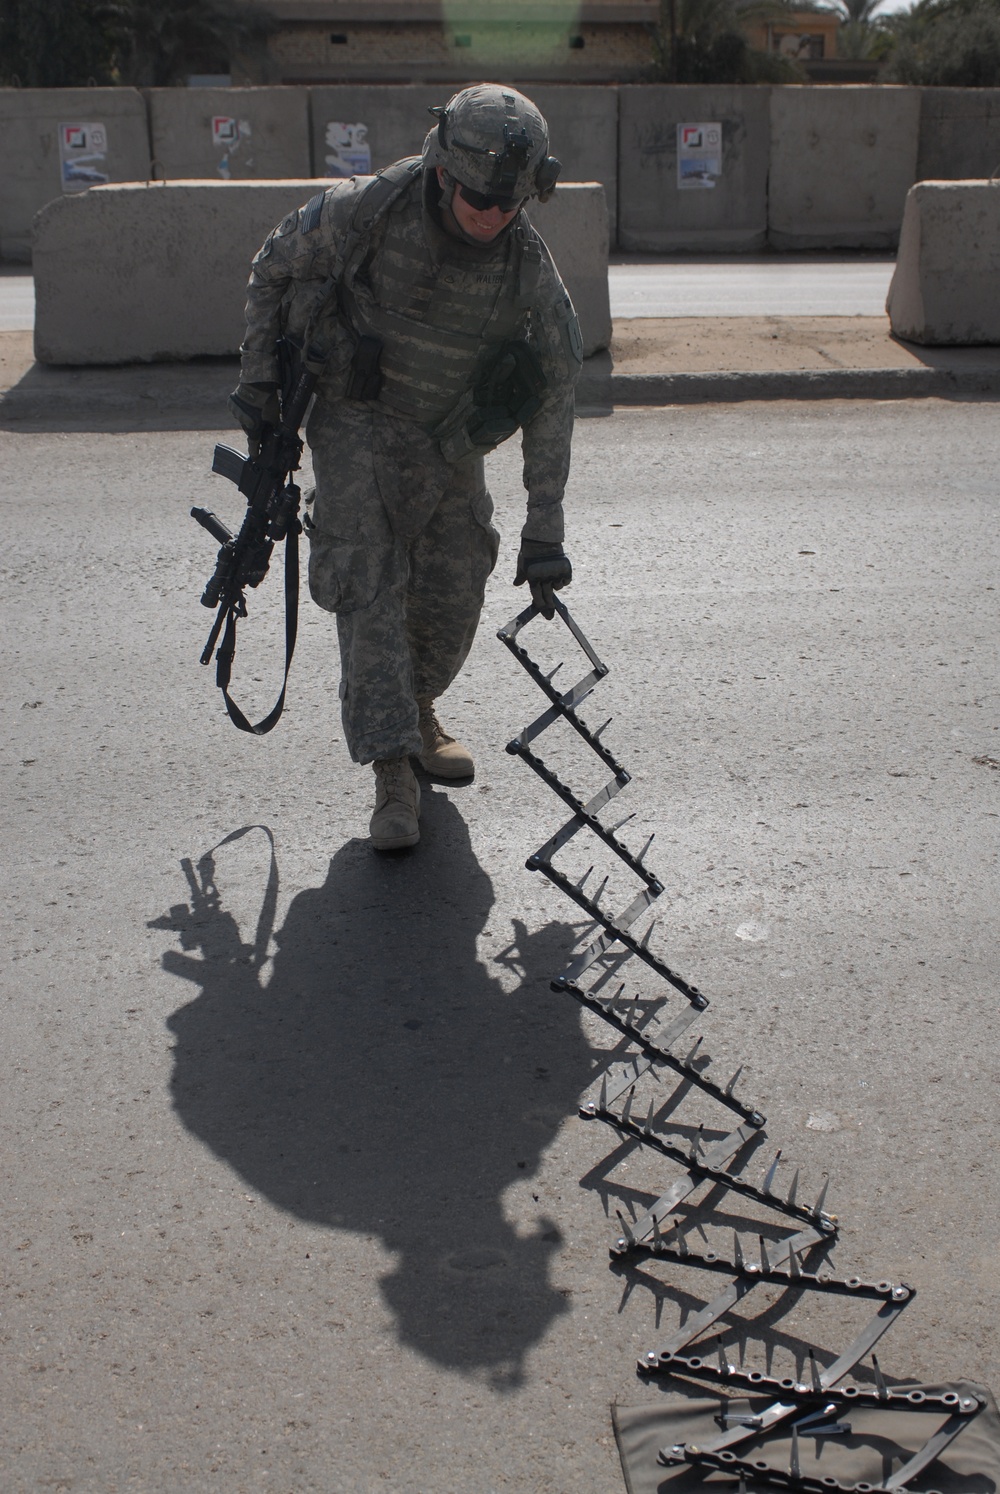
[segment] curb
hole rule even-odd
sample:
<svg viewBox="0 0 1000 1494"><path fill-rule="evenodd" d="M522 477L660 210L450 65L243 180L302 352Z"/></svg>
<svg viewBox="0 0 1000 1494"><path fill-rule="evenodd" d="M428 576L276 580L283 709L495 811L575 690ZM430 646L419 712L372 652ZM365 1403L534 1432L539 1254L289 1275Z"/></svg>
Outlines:
<svg viewBox="0 0 1000 1494"><path fill-rule="evenodd" d="M1000 358L995 365L972 368L924 367L874 369L772 370L729 372L628 374L615 371L607 351L586 361L577 390L577 408L589 412L622 406L739 402L753 400L796 400L851 399L890 400L906 398L1000 396Z"/></svg>
<svg viewBox="0 0 1000 1494"><path fill-rule="evenodd" d="M229 429L225 400L239 370L235 360L213 360L200 364L144 365L110 369L32 369L26 378L0 396L0 428L28 430ZM946 367L631 374L616 372L606 350L586 359L577 388L576 404L579 415L606 415L616 407L779 400L865 399L878 401L917 398L1000 398L1000 364L964 368Z"/></svg>

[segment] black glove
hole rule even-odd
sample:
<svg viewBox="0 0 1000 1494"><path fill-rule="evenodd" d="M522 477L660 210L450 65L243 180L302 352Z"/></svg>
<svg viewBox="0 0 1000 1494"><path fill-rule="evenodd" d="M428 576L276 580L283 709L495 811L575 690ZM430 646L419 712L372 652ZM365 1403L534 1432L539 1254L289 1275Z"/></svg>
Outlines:
<svg viewBox="0 0 1000 1494"><path fill-rule="evenodd" d="M281 418L276 383L241 383L229 397L228 406L231 414L246 434L249 454L254 460L259 455L260 447L266 428L275 428Z"/></svg>
<svg viewBox="0 0 1000 1494"><path fill-rule="evenodd" d="M569 584L572 579L572 565L560 544L522 539L517 561L517 567L513 585L519 586L527 582L530 588L532 601L547 621L555 617L554 592Z"/></svg>

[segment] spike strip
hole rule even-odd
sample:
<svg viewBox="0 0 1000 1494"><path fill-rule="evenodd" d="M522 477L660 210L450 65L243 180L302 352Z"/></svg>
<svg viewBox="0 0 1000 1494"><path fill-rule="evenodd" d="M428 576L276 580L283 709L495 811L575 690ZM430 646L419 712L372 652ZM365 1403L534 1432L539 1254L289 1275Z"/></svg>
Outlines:
<svg viewBox="0 0 1000 1494"><path fill-rule="evenodd" d="M832 1390L870 1351L916 1294L907 1284L873 1283L805 1269L798 1255L817 1245L829 1245L838 1230L835 1217L824 1212L829 1178L811 1209L797 1203L799 1172L795 1169L784 1200L772 1191L782 1154L779 1150L759 1188L724 1167L750 1139L763 1135L764 1116L732 1096L741 1068L722 1089L692 1065L698 1043L684 1061L666 1051L708 1004L707 997L647 949L651 926L639 941L627 930L664 891L663 883L643 866L653 835L636 855L616 835L631 815L608 829L597 814L632 780L600 738L609 721L593 732L577 712L609 671L558 597L554 608L592 666L579 683L560 693L551 682L562 664L545 675L517 638L539 612L532 604L497 633L551 704L508 745L572 811L572 817L526 862L529 870L539 870L603 930L551 983L552 990L568 992L638 1049L616 1074L614 1060L602 1079L600 1101L581 1106L581 1114L605 1120L626 1138L680 1162L687 1170L642 1217L630 1223L617 1211L622 1232L610 1252L623 1266L628 1256L668 1260L724 1273L733 1278L720 1295L690 1316L662 1349L644 1355L637 1367L642 1376L679 1374L776 1396L777 1400L750 1418L724 1418L724 1430L699 1446L680 1444L660 1450L661 1463L685 1463L737 1477L742 1494L748 1482L816 1494L895 1494L933 1462L986 1403L981 1398L934 1394L920 1387L888 1388L873 1353L875 1391L852 1385ZM730 1366L720 1345L718 1368L698 1356L680 1354L762 1281L798 1292L806 1290L882 1300L877 1313L832 1364L820 1371L813 1349L809 1349L809 1384L746 1372ZM781 1429L805 1406L813 1408L808 1424L853 1406L943 1412L947 1419L916 1453L901 1452L902 1466L879 1485L842 1483L828 1474L821 1479L801 1472L798 1431L793 1427L789 1469L772 1469L760 1460L743 1459L731 1448ZM706 1182L751 1198L794 1219L807 1221L807 1228L776 1242L759 1237L760 1264L748 1261L736 1234L732 1262L690 1247L670 1213ZM641 1122L631 1118L636 1082L647 1073L656 1079L665 1065L681 1078L670 1103L692 1086L746 1118L739 1128L703 1153L700 1133L687 1153L655 1133L653 1101ZM588 875L575 884L552 861L579 832L590 830L644 884L629 906L614 919L597 906L608 877L592 899L583 890ZM637 958L688 999L690 1007L653 1038L635 1025L638 998L623 1017L595 991L631 958ZM560 719L572 727L615 777L585 802L528 746ZM605 958L611 964L587 992L576 983L586 970ZM608 1107L624 1093L628 1096L620 1114Z"/></svg>

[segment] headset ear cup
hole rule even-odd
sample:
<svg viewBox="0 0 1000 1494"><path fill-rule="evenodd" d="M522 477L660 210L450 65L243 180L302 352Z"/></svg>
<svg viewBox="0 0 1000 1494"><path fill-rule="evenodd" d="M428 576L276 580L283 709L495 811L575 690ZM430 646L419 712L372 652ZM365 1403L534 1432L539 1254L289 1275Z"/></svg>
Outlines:
<svg viewBox="0 0 1000 1494"><path fill-rule="evenodd" d="M543 200L547 200L552 194L562 170L561 164L555 157L547 156L540 164L536 173L535 183L538 196Z"/></svg>

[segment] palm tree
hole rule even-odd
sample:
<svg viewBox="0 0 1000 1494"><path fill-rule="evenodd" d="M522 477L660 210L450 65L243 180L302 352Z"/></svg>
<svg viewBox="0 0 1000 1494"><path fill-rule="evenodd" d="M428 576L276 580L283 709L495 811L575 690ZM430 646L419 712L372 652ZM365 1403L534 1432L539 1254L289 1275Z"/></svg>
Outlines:
<svg viewBox="0 0 1000 1494"><path fill-rule="evenodd" d="M793 7L792 0L661 0L661 12L656 43L660 70L666 81L684 83L727 83L769 81L796 81L802 76L791 62L774 54L757 51L750 46L746 33L752 25L782 19Z"/></svg>

